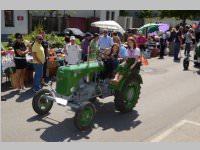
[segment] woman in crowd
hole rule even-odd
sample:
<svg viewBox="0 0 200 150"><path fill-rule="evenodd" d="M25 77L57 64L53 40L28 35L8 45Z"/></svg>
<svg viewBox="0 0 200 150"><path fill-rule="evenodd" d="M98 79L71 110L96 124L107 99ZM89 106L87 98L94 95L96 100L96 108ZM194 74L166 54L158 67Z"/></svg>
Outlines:
<svg viewBox="0 0 200 150"><path fill-rule="evenodd" d="M144 51L145 49L146 38L145 37L142 33L143 32L139 31L138 34L136 41L137 39L137 45L140 49L140 50Z"/></svg>
<svg viewBox="0 0 200 150"><path fill-rule="evenodd" d="M105 68L104 77L112 78L115 73L119 63L119 59L121 59L121 56L119 50L119 44L115 43L114 43L112 47L111 48L111 49L104 51L103 54L105 58L104 59L104 64Z"/></svg>
<svg viewBox="0 0 200 150"><path fill-rule="evenodd" d="M115 77L111 82L111 84L118 84L119 82L123 77L123 76L127 74L127 72L132 71L135 69L139 61L140 53L140 49L138 48L137 47L135 39L133 37L129 37L127 43L128 41L128 46L126 58L124 62L118 67L117 72L118 72L115 76Z"/></svg>
<svg viewBox="0 0 200 150"><path fill-rule="evenodd" d="M13 47L15 52L15 58L14 58L16 66L16 71L17 87L20 94L21 90L24 90L25 88L24 81L26 68L27 66L26 55L29 51L26 47L24 41L23 43L23 39L22 34L18 33L16 33L15 36L16 40Z"/></svg>
<svg viewBox="0 0 200 150"><path fill-rule="evenodd" d="M126 51L127 51L125 47L122 45L121 40L118 36L117 36L113 38L113 42L119 44L119 50L121 51L119 51L122 58L123 59L127 58L126 57Z"/></svg>
<svg viewBox="0 0 200 150"><path fill-rule="evenodd" d="M89 48L88 47L89 53L88 52L89 56L89 60L93 60L96 59L97 54L99 51L98 41L99 39L99 34L97 33L95 33L93 38L90 43Z"/></svg>
<svg viewBox="0 0 200 150"><path fill-rule="evenodd" d="M176 36L176 31L177 33L176 28L172 28L170 32L170 36L168 40L170 45L171 45L171 50L173 53L174 49L174 43Z"/></svg>
<svg viewBox="0 0 200 150"><path fill-rule="evenodd" d="M159 59L164 59L164 55L165 49L167 46L167 37L165 32L161 32L160 39L160 55Z"/></svg>

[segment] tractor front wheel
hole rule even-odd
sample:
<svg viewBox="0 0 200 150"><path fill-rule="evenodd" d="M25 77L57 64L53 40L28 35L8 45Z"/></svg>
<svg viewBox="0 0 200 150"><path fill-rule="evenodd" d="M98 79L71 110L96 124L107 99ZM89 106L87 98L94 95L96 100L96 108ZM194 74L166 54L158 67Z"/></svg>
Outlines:
<svg viewBox="0 0 200 150"><path fill-rule="evenodd" d="M76 113L75 115L74 122L75 125L80 131L85 130L90 128L94 119L95 113L95 108L93 104L89 102L85 102L83 103L82 103L80 107Z"/></svg>
<svg viewBox="0 0 200 150"><path fill-rule="evenodd" d="M132 111L133 107L137 104L139 98L140 92L140 88L141 90L140 84L136 83L137 82L132 82L132 83L125 85L125 86L122 91L116 91L115 94L115 100L114 98L115 106L116 110L117 110L124 113L127 112L128 112Z"/></svg>
<svg viewBox="0 0 200 150"><path fill-rule="evenodd" d="M34 95L32 102L32 106L35 112L40 115L44 115L48 113L52 107L53 103L53 101L49 100L46 98L44 97L47 96L52 96L51 92L47 89L43 89L39 91Z"/></svg>

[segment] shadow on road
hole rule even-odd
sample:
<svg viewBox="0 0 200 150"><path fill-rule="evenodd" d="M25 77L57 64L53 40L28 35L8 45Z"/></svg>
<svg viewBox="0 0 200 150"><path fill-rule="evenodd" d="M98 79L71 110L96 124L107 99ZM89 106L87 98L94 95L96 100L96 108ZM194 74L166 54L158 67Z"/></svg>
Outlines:
<svg viewBox="0 0 200 150"><path fill-rule="evenodd" d="M51 125L53 125L45 129L41 136L40 136L42 140L49 142L60 142L65 141L69 142L75 140L79 140L84 138L86 139L90 139L89 134L94 130L98 129L102 130L102 132L109 129L113 129L118 132L126 130L130 130L134 128L139 125L141 121L135 119L139 116L137 112L138 111L133 110L132 112L124 114L115 111L113 102L105 103L96 102L95 104L97 111L94 122L94 126L90 129L83 132L82 132L75 128L74 123L73 125L74 119L75 118L67 118L63 121L56 124L48 120L54 120L51 118L46 116L34 116L27 120L28 122L37 121L42 121ZM39 128L35 131L39 131L43 128Z"/></svg>
<svg viewBox="0 0 200 150"><path fill-rule="evenodd" d="M136 127L137 126L142 122L138 120L136 120L139 115L137 111L133 110L132 112L128 113L122 113L115 111L114 103L112 102L107 103L103 103L97 102L100 104L95 105L98 111L95 117L95 121L94 121L98 126L102 128L102 130L107 130L112 128L113 129L118 132L126 130L129 130Z"/></svg>
<svg viewBox="0 0 200 150"><path fill-rule="evenodd" d="M37 115L36 115L28 119L27 122L41 121L43 119L49 115L50 113L45 114L47 115L41 115L43 116Z"/></svg>
<svg viewBox="0 0 200 150"><path fill-rule="evenodd" d="M34 94L32 90L30 89L26 91L21 93L16 100L16 102L22 102L26 100L28 100L33 97ZM17 89L15 89L9 92L10 93L2 94L2 95L6 100L6 101L13 98L14 96L18 95L18 93Z"/></svg>
<svg viewBox="0 0 200 150"><path fill-rule="evenodd" d="M16 102L22 102L26 100L28 100L34 96L34 91L33 93L32 89L30 89L22 93L21 94L16 100Z"/></svg>
<svg viewBox="0 0 200 150"><path fill-rule="evenodd" d="M200 70L199 70L197 71L196 71L199 76L200 74Z"/></svg>
<svg viewBox="0 0 200 150"><path fill-rule="evenodd" d="M183 69L184 72L192 72L194 74L200 75L200 70L191 69L185 70Z"/></svg>
<svg viewBox="0 0 200 150"><path fill-rule="evenodd" d="M7 93L9 94L1 95L6 98L6 101L13 98L16 94L17 95L18 92L16 91L10 91L12 92Z"/></svg>
<svg viewBox="0 0 200 150"><path fill-rule="evenodd" d="M5 92L13 89L10 82L6 81L8 82L5 82L1 83L1 92Z"/></svg>

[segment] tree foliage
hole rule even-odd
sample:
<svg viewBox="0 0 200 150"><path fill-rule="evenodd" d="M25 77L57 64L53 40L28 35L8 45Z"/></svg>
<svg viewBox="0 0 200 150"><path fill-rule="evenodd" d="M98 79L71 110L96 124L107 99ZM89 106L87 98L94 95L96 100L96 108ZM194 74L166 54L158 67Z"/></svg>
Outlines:
<svg viewBox="0 0 200 150"><path fill-rule="evenodd" d="M123 16L128 16L128 12L125 10L120 10L120 14L118 15Z"/></svg>
<svg viewBox="0 0 200 150"><path fill-rule="evenodd" d="M152 18L157 16L158 14L158 12L157 11L149 10L140 10L142 11L138 11L136 15L137 17L142 18Z"/></svg>
<svg viewBox="0 0 200 150"><path fill-rule="evenodd" d="M186 20L187 19L195 19L196 17L200 17L200 10L161 10L160 13L160 17L163 18L167 18L165 17L169 18L174 17L174 18L182 20L184 23Z"/></svg>

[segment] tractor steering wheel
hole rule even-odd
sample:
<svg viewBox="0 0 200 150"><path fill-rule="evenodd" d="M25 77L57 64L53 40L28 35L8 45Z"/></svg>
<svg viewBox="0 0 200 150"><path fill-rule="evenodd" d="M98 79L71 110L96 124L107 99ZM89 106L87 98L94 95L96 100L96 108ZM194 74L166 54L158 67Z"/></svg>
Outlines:
<svg viewBox="0 0 200 150"><path fill-rule="evenodd" d="M110 56L104 52L100 52L96 55L98 56L96 57L98 61L102 61L103 59L107 59L111 57L112 56Z"/></svg>

